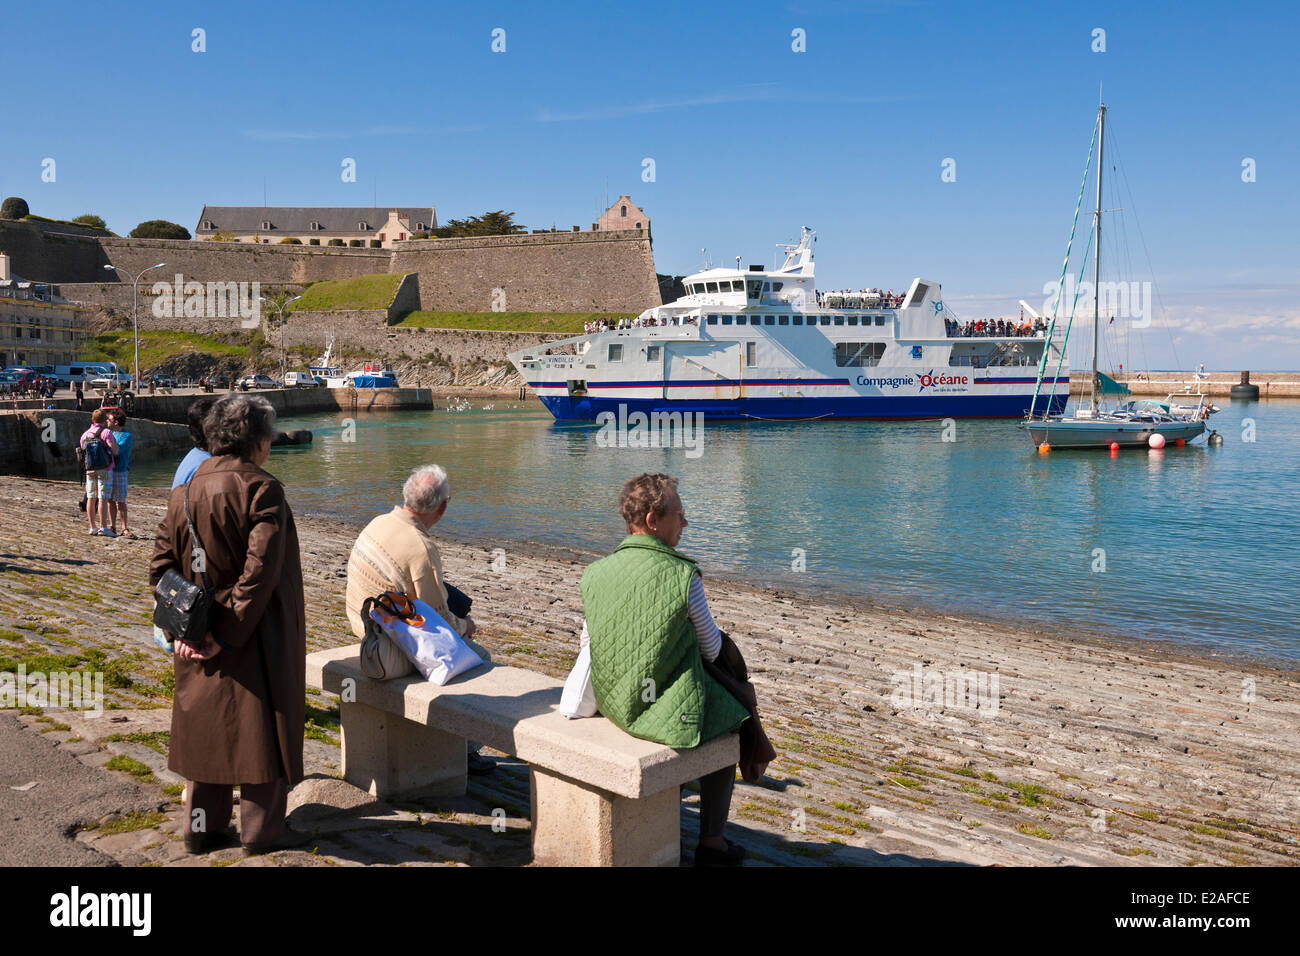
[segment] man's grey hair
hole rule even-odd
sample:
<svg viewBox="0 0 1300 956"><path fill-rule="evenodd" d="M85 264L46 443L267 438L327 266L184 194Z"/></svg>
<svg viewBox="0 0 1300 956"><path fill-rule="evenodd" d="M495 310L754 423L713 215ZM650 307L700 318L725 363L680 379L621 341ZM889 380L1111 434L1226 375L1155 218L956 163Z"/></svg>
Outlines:
<svg viewBox="0 0 1300 956"><path fill-rule="evenodd" d="M436 463L416 468L404 483L403 490L403 501L406 508L411 511L421 513L431 513L437 511L449 497L449 486L445 470Z"/></svg>

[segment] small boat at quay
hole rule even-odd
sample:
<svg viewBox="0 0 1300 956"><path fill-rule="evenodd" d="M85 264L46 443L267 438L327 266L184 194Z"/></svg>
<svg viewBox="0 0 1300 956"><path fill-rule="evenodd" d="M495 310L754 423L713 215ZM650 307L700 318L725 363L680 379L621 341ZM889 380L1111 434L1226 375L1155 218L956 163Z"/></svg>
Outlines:
<svg viewBox="0 0 1300 956"><path fill-rule="evenodd" d="M814 231L804 226L799 243L784 245L785 259L780 267L712 268L684 277L684 296L606 327L604 322L581 335L509 353L510 360L557 420L596 420L600 414L699 412L712 419L778 420L1024 417L1028 411L1061 412L1068 399L1069 373L1036 397L1034 369L1045 359L1065 361L1037 321L981 326L977 335L946 306L939 282L917 277L902 295L876 289L818 292L814 277Z"/></svg>
<svg viewBox="0 0 1300 956"><path fill-rule="evenodd" d="M327 388L375 388L398 387L397 375L389 364L366 363L359 369L345 373L343 367L334 362L332 354L334 339L332 333L327 339L327 344L323 355L308 367L311 374L324 380Z"/></svg>
<svg viewBox="0 0 1300 956"><path fill-rule="evenodd" d="M1101 333L1100 280L1102 201L1106 105L1099 105L1094 136L1099 149L1096 173L1096 206L1090 243L1095 242L1093 288L1093 319L1091 385L1087 407L1080 407L1072 414L1055 414L1045 410L1040 416L1031 410L1020 424L1040 451L1058 448L1110 448L1140 446L1160 448L1168 444L1182 444L1204 434L1206 417L1215 409L1204 395L1198 394L1196 405L1176 404L1172 395L1163 403L1150 400L1131 400L1111 410L1104 410L1099 402L1102 395L1128 395L1129 389L1098 370L1098 345ZM1045 351L1039 366L1035 395L1047 379L1047 355ZM1056 327L1056 310L1054 305L1047 332L1048 341L1052 340ZM1083 196L1082 187L1075 213L1076 223ZM1069 261L1069 246L1062 272L1062 280ZM1060 379L1059 368L1053 375L1053 384ZM1072 305L1070 314L1071 326L1074 314ZM1070 335L1067 324L1065 339Z"/></svg>

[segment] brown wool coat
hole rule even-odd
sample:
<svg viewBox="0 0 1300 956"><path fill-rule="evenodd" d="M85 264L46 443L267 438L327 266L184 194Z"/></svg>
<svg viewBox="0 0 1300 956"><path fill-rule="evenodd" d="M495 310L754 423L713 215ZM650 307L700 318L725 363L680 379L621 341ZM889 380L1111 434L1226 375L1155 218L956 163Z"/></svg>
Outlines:
<svg viewBox="0 0 1300 956"><path fill-rule="evenodd" d="M227 784L257 784L287 777L290 787L302 779L305 708L305 610L298 537L281 482L248 460L224 455L202 462L190 485L190 511L207 560L206 577L215 594L209 629L223 649L208 661L174 660L175 682L169 768L192 781ZM154 586L169 566L179 566L187 579L199 583L200 575L192 569L192 547L186 522L183 485L171 492L166 516L158 527L149 585Z"/></svg>

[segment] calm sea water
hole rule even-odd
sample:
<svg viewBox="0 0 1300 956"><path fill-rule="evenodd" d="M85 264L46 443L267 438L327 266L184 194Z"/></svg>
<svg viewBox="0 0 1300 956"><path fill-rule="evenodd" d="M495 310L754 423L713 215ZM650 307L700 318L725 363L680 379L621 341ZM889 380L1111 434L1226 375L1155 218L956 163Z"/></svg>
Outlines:
<svg viewBox="0 0 1300 956"><path fill-rule="evenodd" d="M401 483L414 465L437 461L450 473L454 497L443 526L448 534L510 549L510 542L526 540L606 552L624 533L616 508L621 481L645 470L677 474L690 525L680 546L709 572L989 617L1163 640L1226 651L1300 661L1300 506L1300 402L1230 403L1211 422L1226 440L1218 449L1198 443L1162 452L1056 452L1040 457L1013 421L958 421L953 441L945 441L941 423L706 424L702 455L689 457L686 449L599 448L595 425L557 426L538 404L476 403L472 410L380 414L358 417L352 442L335 415L283 420L282 428L311 428L316 438L311 448L275 450L268 468L286 483L295 510L330 513L362 521L398 502ZM172 467L133 470L135 483L170 484ZM791 570L802 551L806 571Z"/></svg>

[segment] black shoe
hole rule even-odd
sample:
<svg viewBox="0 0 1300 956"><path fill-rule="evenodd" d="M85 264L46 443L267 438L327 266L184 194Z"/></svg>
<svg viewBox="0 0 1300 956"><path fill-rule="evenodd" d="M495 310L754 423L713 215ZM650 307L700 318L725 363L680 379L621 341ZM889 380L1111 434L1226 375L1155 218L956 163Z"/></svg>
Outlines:
<svg viewBox="0 0 1300 956"><path fill-rule="evenodd" d="M234 846L237 842L235 834L229 827L217 833L192 833L184 835L184 845L187 852L191 854L202 854Z"/></svg>
<svg viewBox="0 0 1300 956"><path fill-rule="evenodd" d="M732 844L728 841L726 850L719 850L702 845L697 845L694 856L694 867L734 867L741 866L746 855L745 848L736 844Z"/></svg>
<svg viewBox="0 0 1300 956"><path fill-rule="evenodd" d="M286 824L285 828L281 835L274 840L264 843L243 843L242 846L245 857L250 856L260 855L272 852L301 848L313 842L316 835L293 829Z"/></svg>
<svg viewBox="0 0 1300 956"><path fill-rule="evenodd" d="M496 765L494 760L483 756L476 751L467 753L467 770L468 774L478 776L484 776L489 775L494 772Z"/></svg>

